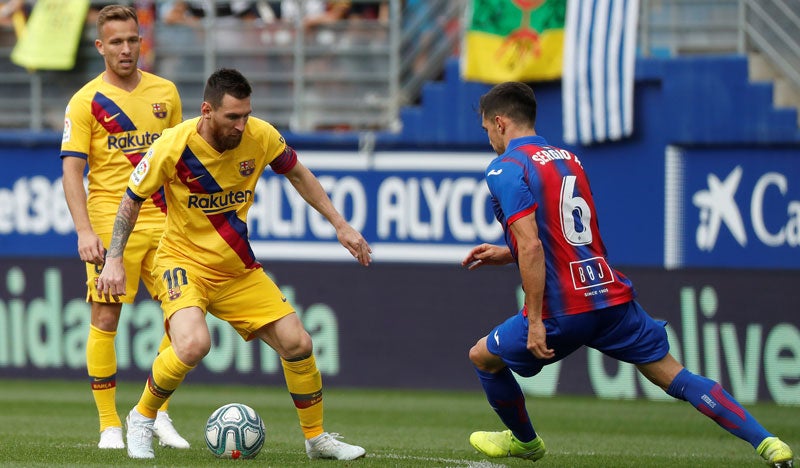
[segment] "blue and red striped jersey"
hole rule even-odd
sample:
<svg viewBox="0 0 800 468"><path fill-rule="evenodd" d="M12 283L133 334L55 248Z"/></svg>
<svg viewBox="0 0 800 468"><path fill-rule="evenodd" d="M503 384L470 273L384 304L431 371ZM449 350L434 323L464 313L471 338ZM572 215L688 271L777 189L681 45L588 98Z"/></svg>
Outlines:
<svg viewBox="0 0 800 468"><path fill-rule="evenodd" d="M518 253L516 241L509 227L518 219L530 213L534 212L545 254L546 274L542 318L581 313L631 301L635 295L631 282L622 274L612 268L607 259L607 252L600 235L597 214L588 179L578 158L569 151L548 145L545 139L539 136L530 136L511 140L505 152L490 163L485 172L487 184L491 194L494 213L504 230L506 242L516 261Z"/></svg>

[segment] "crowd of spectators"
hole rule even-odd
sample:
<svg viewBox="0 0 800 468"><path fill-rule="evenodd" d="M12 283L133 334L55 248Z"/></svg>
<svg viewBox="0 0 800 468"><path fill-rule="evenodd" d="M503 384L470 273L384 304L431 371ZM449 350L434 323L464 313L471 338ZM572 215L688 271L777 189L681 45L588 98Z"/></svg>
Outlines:
<svg viewBox="0 0 800 468"><path fill-rule="evenodd" d="M292 79L297 70L297 44L304 44L302 67L307 78L302 88L307 111L303 115L315 122L320 120L314 115L333 116L329 108L314 110L323 101L360 100L374 106L384 106L389 92L388 78L382 77L389 71L390 25L396 24L411 31L402 42L401 55L414 53L410 61L412 69L398 74L402 81L410 73L419 72L438 31L443 29L436 20L416 20L429 16L434 4L445 4L449 1L401 0L398 6L387 0L350 1L346 0L238 0L223 2L212 0L123 0L98 2L93 0L86 19L87 31L92 29L98 11L107 4L120 3L135 6L140 18L140 29L144 41L139 66L191 87L206 71L209 47L213 48L213 66L237 68L251 76L261 96L268 96L271 108L285 115L298 115L293 90L297 89ZM31 12L36 0L0 0L0 47L12 48L17 35L12 18L16 12L17 23ZM80 50L74 74L82 80L99 67L100 59L87 42ZM402 23L390 14L390 9L399 7ZM0 58L0 67L11 66L6 55ZM362 109L360 119L369 119ZM70 77L61 80L69 87ZM415 44L407 47L405 40Z"/></svg>

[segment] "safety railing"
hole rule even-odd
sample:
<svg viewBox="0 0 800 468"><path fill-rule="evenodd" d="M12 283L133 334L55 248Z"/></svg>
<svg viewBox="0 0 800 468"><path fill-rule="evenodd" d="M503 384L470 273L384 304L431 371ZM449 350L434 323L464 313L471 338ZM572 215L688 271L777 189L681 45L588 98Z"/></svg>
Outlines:
<svg viewBox="0 0 800 468"><path fill-rule="evenodd" d="M422 84L441 75L444 62L458 51L463 34L463 14L468 0L385 1L353 0L357 4L383 4L389 13L379 20L339 20L316 28L304 27L300 16L292 21L243 21L217 16L212 12L194 25L156 23L153 71L176 82L184 102L184 116L194 116L199 110L205 77L218 66L239 67L253 83L253 111L281 128L301 132L333 130L398 130L399 107L418 101ZM761 52L800 90L800 0L641 0L639 31L639 53L645 56ZM15 41L12 28L0 26L0 128L61 129L65 102L81 85L103 70L103 62L94 47L94 25L87 24L75 67L71 72L29 71L12 64L9 57Z"/></svg>
<svg viewBox="0 0 800 468"><path fill-rule="evenodd" d="M785 77L791 81L796 90L800 90L800 0L740 0L740 18L738 51L743 54L754 50L762 53L767 56L769 60Z"/></svg>

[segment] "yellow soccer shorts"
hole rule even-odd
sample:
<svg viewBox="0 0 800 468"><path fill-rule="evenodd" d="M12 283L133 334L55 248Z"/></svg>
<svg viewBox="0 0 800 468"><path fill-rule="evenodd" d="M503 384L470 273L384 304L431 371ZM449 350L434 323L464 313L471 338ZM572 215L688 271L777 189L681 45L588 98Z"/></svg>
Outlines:
<svg viewBox="0 0 800 468"><path fill-rule="evenodd" d="M163 229L145 229L131 233L123 257L126 276L126 294L120 297L120 302L129 304L134 302L141 280L144 284L151 297L155 298L157 294L157 285L151 273L155 260L155 252L162 234ZM107 300L97 293L96 283L103 266L86 263L87 281L87 302L110 303L116 303L113 299ZM110 243L111 233L98 234L106 249Z"/></svg>
<svg viewBox="0 0 800 468"><path fill-rule="evenodd" d="M234 277L222 278L204 274L202 270L181 259L167 258L158 258L152 274L158 282L158 289L165 322L177 311L189 307L195 306L227 322L247 341L254 339L256 331L266 325L294 312L294 308L276 285L263 269L257 268Z"/></svg>

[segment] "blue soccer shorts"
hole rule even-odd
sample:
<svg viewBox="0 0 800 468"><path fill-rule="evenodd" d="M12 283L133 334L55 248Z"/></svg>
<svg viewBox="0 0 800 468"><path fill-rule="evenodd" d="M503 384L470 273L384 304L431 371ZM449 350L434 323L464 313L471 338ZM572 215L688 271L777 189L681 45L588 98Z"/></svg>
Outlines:
<svg viewBox="0 0 800 468"><path fill-rule="evenodd" d="M559 361L583 346L591 347L615 359L634 364L642 364L658 361L669 352L669 344L665 328L666 322L653 319L635 300L626 303L585 313L557 317L544 320L547 347L555 351L555 358L544 360L537 359L527 348L528 321L521 311L493 329L487 337L487 347L490 352L498 356L516 373L524 377L528 377L538 374L545 365Z"/></svg>

